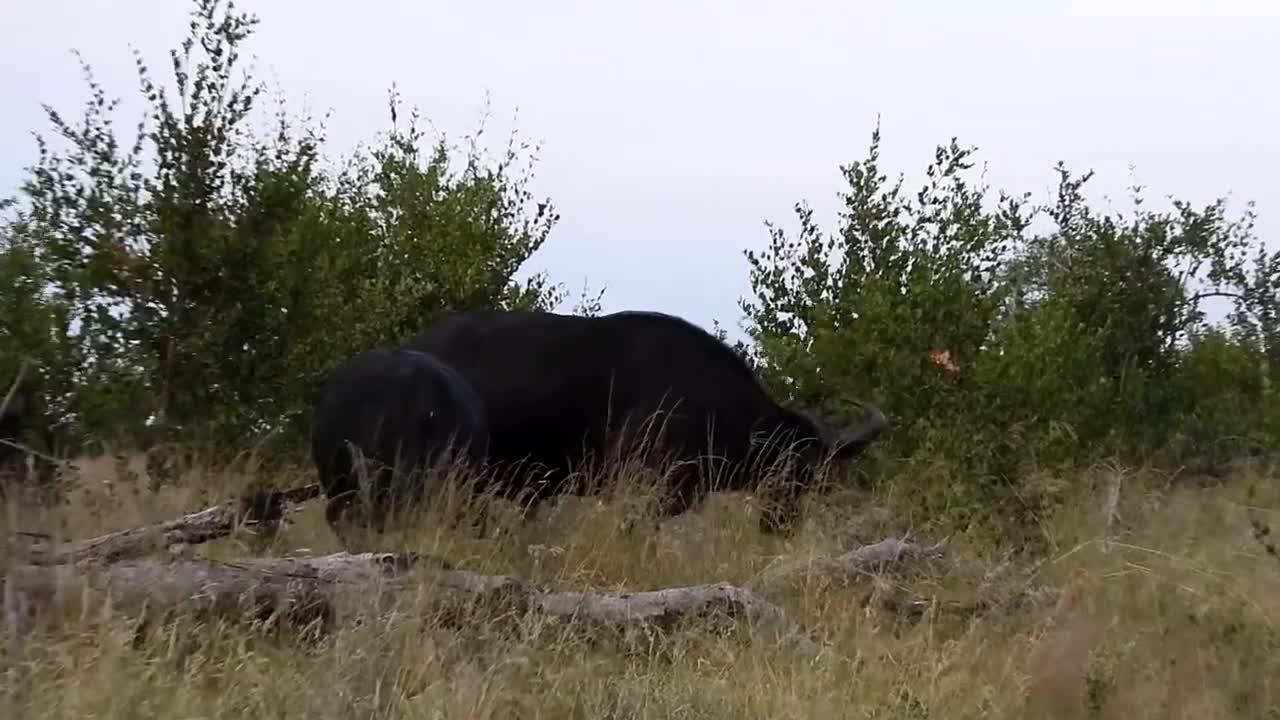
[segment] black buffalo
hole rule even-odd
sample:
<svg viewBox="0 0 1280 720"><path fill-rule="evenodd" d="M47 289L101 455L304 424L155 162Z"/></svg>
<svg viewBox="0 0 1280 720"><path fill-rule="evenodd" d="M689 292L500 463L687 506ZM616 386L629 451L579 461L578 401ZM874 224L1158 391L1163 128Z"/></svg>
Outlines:
<svg viewBox="0 0 1280 720"><path fill-rule="evenodd" d="M18 446L25 429L26 394L18 383L6 393L0 395L0 497L3 497L5 476L20 472L25 454Z"/></svg>
<svg viewBox="0 0 1280 720"><path fill-rule="evenodd" d="M447 314L405 345L430 353L461 373L482 399L489 430L489 466L540 470L523 475L523 483L508 473L499 491L510 498L522 493L533 503L564 492L581 493L582 485L566 482L575 466L583 470L640 437L671 459L695 462L677 464L662 512L672 516L698 507L712 489L745 490L788 449L794 460L784 482L774 484L760 527L767 533L789 533L801 492L810 484L815 466L826 455L839 459L855 457L889 426L880 410L870 406L870 418L857 428L839 431L772 400L744 359L710 333L683 319L655 312L627 311L592 318L533 311L472 311Z"/></svg>
<svg viewBox="0 0 1280 720"><path fill-rule="evenodd" d="M312 437L312 454L328 504L325 518L339 535L348 524L361 524L383 532L391 505L420 500L425 489L423 472L451 457L478 465L487 451L486 417L480 397L456 371L427 353L402 349L376 348L359 353L329 372L316 407ZM366 459L367 492L361 493L354 449Z"/></svg>
<svg viewBox="0 0 1280 720"><path fill-rule="evenodd" d="M59 463L48 455L53 449L52 434L43 421L39 396L30 377L21 369L16 380L8 389L0 387L0 499L7 499L10 490L34 493L30 498L42 504L58 500L57 489Z"/></svg>

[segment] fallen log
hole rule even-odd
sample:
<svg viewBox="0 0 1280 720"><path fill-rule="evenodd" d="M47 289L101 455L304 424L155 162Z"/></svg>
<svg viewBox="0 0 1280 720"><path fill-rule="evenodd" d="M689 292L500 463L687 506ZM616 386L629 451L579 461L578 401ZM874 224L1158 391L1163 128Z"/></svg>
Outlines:
<svg viewBox="0 0 1280 720"><path fill-rule="evenodd" d="M251 558L230 562L201 559L137 559L155 550L202 543L230 534L246 522L266 527L282 518L284 504L303 502L321 494L317 484L282 492L260 492L161 524L130 529L80 541L58 544L32 537L5 577L4 613L11 643L28 635L38 615L68 603L82 603L77 616L87 611L82 602L102 603L140 617L185 606L203 611L247 613L252 620L309 626L325 634L344 616L360 618L367 611L386 612L381 603L422 580L413 573L427 556L405 553L340 553L316 558ZM746 587L717 583L634 592L551 591L512 577L457 570L437 560L444 567L430 584L442 602L440 618L448 619L460 608L481 605L516 617L531 613L616 626L639 625L666 627L683 620L713 621L719 619L748 624L811 651L817 644L778 607ZM892 538L858 548L842 556L804 563L804 568L846 573L862 573L946 558L941 545L923 546Z"/></svg>
<svg viewBox="0 0 1280 720"><path fill-rule="evenodd" d="M894 538L888 538L879 542L859 547L834 560L837 567L852 573L882 571L894 566L901 566L914 563L934 563L947 561L947 553L942 543L926 546Z"/></svg>
<svg viewBox="0 0 1280 720"><path fill-rule="evenodd" d="M785 561L779 564L768 566L746 585L751 588L759 588L800 573L817 574L839 577L847 577L924 567L932 567L949 564L949 556L943 544L923 545L896 538L887 538L878 542L860 546L838 557L824 557Z"/></svg>
<svg viewBox="0 0 1280 720"><path fill-rule="evenodd" d="M84 540L53 544L33 533L19 533L23 538L23 546L19 552L25 563L44 566L97 561L110 563L128 558L141 556L177 545L195 545L230 535L239 527L248 525L267 530L283 519L285 505L304 502L320 495L320 485L314 484L285 491L261 491L159 524L127 529Z"/></svg>
<svg viewBox="0 0 1280 720"><path fill-rule="evenodd" d="M517 618L532 614L612 625L642 625L661 629L683 620L740 622L772 634L775 638L810 650L817 645L775 605L748 590L724 582L637 592L551 591L512 577L459 570L440 570L434 578L414 577L422 557L406 553L340 553L314 558L252 558L231 562L207 560L127 560L103 566L41 565L28 564L12 568L6 578L5 611L11 642L30 633L41 613L60 610L78 616L109 603L111 607L136 616L180 608L246 613L254 621L278 620L295 627L309 627L325 634L341 621L362 617L371 611L381 616L394 607L397 591L428 585L434 591L435 613L444 620L481 606L493 614Z"/></svg>

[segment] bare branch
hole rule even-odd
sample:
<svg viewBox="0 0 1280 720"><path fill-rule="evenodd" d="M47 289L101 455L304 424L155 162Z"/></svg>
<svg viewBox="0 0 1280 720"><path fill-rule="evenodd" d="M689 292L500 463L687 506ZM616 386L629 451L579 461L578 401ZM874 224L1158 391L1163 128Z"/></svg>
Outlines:
<svg viewBox="0 0 1280 720"><path fill-rule="evenodd" d="M19 388L21 387L28 369L29 361L24 359L21 363L15 379L9 388L4 398L0 403L0 418L5 415L13 402Z"/></svg>
<svg viewBox="0 0 1280 720"><path fill-rule="evenodd" d="M200 544L229 535L239 526L249 524L259 527L271 527L283 517L285 503L300 503L320 495L320 487L314 484L286 491L262 491L245 498L220 504L164 523L128 529L85 540L64 543L54 546L26 535L27 545L22 554L27 563L44 566L91 561L115 562L127 558L140 556L176 545Z"/></svg>
<svg viewBox="0 0 1280 720"><path fill-rule="evenodd" d="M1221 290L1214 290L1197 293L1186 300L1187 304L1193 304L1205 299L1218 298L1227 298L1239 300L1243 299L1243 295L1236 292Z"/></svg>

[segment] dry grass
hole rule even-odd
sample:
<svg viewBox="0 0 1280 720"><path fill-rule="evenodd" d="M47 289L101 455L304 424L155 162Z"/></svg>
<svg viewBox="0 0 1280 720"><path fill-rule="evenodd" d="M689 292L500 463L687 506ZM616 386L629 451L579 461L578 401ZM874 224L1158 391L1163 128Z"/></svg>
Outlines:
<svg viewBox="0 0 1280 720"><path fill-rule="evenodd" d="M453 628L428 615L347 627L317 644L258 636L238 623L177 620L157 628L137 647L131 625L112 615L70 618L39 633L24 665L3 677L4 718L489 718L493 717L658 718L1013 718L1280 718L1280 564L1251 537L1245 498L1250 481L1263 489L1251 502L1279 527L1280 485L1273 475L1242 474L1217 487L1166 486L1156 478L1134 473L1119 491L1101 468L1069 480L1086 491L1044 530L1062 550L1039 565L1000 564L988 547L950 543L967 568L947 574L836 580L803 571L779 577L768 572L784 559L793 564L906 531L872 497L855 502L833 498L810 510L805 528L790 540L763 537L741 496L722 496L696 516L671 522L661 531L618 531L628 500L574 502L547 524L506 522L497 538L480 539L433 521L408 536L382 538L382 548L430 551L471 570L517 575L567 588L641 589L724 580L753 586L820 637L826 647L818 657L798 655L743 632L721 636L694 626L658 635L638 631L607 632L529 616L514 624L492 618ZM82 461L82 486L56 519L23 518L24 523L84 537L197 509L245 484L244 473L189 472L182 486L153 493L106 458ZM299 510L291 526L265 547L240 539L222 540L199 550L211 556L339 550L316 502ZM893 612L883 601L900 596L938 601L920 616ZM1046 588L1037 604L1014 609L997 603L1028 588ZM974 609L984 599L998 609Z"/></svg>

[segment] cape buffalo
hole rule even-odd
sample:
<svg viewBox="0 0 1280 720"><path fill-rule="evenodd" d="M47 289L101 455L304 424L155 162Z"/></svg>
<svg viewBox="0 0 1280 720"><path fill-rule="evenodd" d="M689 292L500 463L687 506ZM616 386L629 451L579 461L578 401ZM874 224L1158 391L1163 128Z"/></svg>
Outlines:
<svg viewBox="0 0 1280 720"><path fill-rule="evenodd" d="M57 463L45 455L52 449L51 434L40 420L38 395L24 369L19 370L17 379L10 386L0 386L0 499L7 498L8 488L34 492L41 503L56 500Z"/></svg>
<svg viewBox="0 0 1280 720"><path fill-rule="evenodd" d="M402 349L376 348L359 353L334 369L327 377L316 408L311 451L327 501L326 519L339 536L344 526L355 521L383 532L391 503L419 500L425 488L422 471L451 454L474 466L483 459L488 446L484 407L472 387L452 368L427 353ZM367 459L366 474L369 479L367 498L362 498L353 450L357 450Z"/></svg>
<svg viewBox="0 0 1280 720"><path fill-rule="evenodd" d="M20 389L18 382L12 388L0 395L0 498L4 497L4 488L8 475L20 472L24 454L15 444L19 442L24 429L24 418L26 406L25 394Z"/></svg>
<svg viewBox="0 0 1280 720"><path fill-rule="evenodd" d="M773 401L743 358L708 332L683 319L656 312L626 311L592 318L533 311L472 311L448 313L405 345L431 353L460 372L482 399L489 427L489 468L541 465L540 477L518 482L510 478L498 491L510 497L525 491L534 503L558 493L582 493L582 488L565 482L573 465L592 464L639 436L672 459L695 462L678 464L662 514L675 515L698 507L711 489L738 490L753 486L761 468L770 468L788 443L794 454L791 473L770 492L773 507L760 518L766 533L790 533L801 491L809 485L815 465L826 452L837 458L855 457L889 426L880 410L870 406L871 416L858 428L840 431ZM716 474L716 489L702 478ZM652 427L642 426L661 409Z"/></svg>

